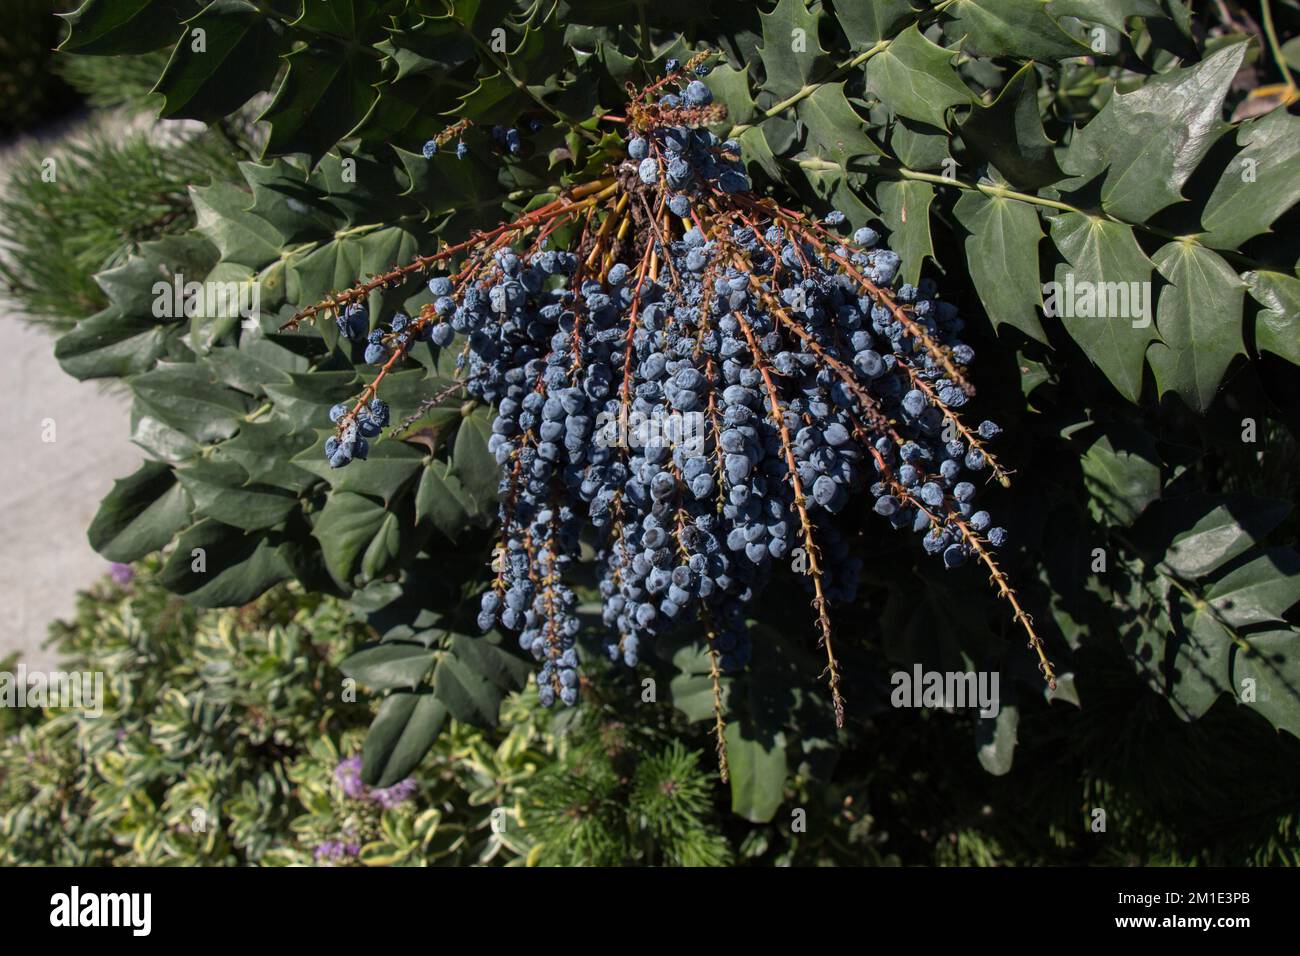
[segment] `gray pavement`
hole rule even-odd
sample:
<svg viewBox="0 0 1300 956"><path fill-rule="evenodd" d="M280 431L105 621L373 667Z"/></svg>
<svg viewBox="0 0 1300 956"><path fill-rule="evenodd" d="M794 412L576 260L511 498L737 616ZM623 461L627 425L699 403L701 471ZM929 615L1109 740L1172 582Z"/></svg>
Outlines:
<svg viewBox="0 0 1300 956"><path fill-rule="evenodd" d="M101 383L81 383L62 372L53 356L53 337L23 322L7 304L0 303L0 385L5 396L5 412L0 418L0 605L6 609L0 629L0 659L16 649L30 668L49 668L56 656L42 648L50 621L72 614L76 592L98 581L111 566L88 545L86 531L99 503L115 479L132 473L143 458L143 452L129 441L129 403L123 390L107 391ZM7 144L0 148L0 189L13 147Z"/></svg>

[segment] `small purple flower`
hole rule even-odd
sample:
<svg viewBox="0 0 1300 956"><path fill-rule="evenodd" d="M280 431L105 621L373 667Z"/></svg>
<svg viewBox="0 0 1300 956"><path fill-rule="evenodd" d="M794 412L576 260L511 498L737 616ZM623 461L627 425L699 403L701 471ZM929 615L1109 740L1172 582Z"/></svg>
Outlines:
<svg viewBox="0 0 1300 956"><path fill-rule="evenodd" d="M334 772L336 780L346 796L352 799L362 799L366 797L367 788L361 779L362 758L358 755L344 759L338 764Z"/></svg>
<svg viewBox="0 0 1300 956"><path fill-rule="evenodd" d="M110 576L115 583L124 587L132 582L134 575L134 569L128 564L117 562L112 562L110 568Z"/></svg>
<svg viewBox="0 0 1300 956"><path fill-rule="evenodd" d="M391 809L409 800L415 794L417 787L416 781L412 778L408 778L387 788L371 790L369 797L386 809Z"/></svg>
<svg viewBox="0 0 1300 956"><path fill-rule="evenodd" d="M345 854L345 847L339 841L331 840L327 840L316 847L314 854L314 859L318 862L338 860Z"/></svg>

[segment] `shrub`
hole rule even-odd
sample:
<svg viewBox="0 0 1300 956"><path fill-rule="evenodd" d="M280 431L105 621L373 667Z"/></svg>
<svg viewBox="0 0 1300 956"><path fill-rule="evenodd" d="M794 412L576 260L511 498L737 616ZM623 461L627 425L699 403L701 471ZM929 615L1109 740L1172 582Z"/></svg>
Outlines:
<svg viewBox="0 0 1300 956"><path fill-rule="evenodd" d="M477 249L540 224L609 290L611 265L665 259L653 250L654 213L627 221L640 169L623 162L632 139L686 124L734 141L703 200L732 197L700 225L736 226L741 208L812 246L823 272L838 255L866 278L835 276L894 317L872 330L923 399L893 401L870 385L872 361L840 374L795 329L835 356L853 326L819 290L804 327L771 305L811 263L749 269L749 290L826 379L816 383L888 442L840 488L867 489L879 477L878 516L854 506L809 516L783 420L793 396L762 385L773 486L804 556L772 563L772 583L721 622L752 637L752 657L733 653L706 619L619 653L689 720L717 730L737 814L760 823L775 819L797 767L830 777L835 766L806 756L865 745L890 693L879 675L912 666L1003 675L998 721L962 723L988 771L1007 774L1018 744L1070 722L1063 708L1129 697L1115 654L1184 721L1205 717L1224 696L1278 730L1297 732L1297 560L1290 503L1295 445L1295 208L1290 23L1193 16L1181 2L1028 4L995 29L976 6L778 2L770 9L666 5L638 27L630 5L450 7L444 15L360 3L350 26L238 5L205 8L195 21L234 46L225 57L195 57L179 21L148 10L148 43L128 22L115 31L97 17L118 0L90 0L72 19L66 51L99 55L175 45L158 83L163 115L216 122L268 94L263 161L240 166L241 180L193 190L196 229L104 275L111 306L62 337L56 353L72 375L123 378L135 394L135 437L155 458L113 489L90 532L94 545L118 561L164 550L163 583L201 606L240 604L290 578L312 591L346 596L370 617L378 638L343 667L385 698L367 741L364 778L385 787L408 774L450 719L491 721L530 671L512 636L479 635L476 609L483 591L534 598L522 581L535 571L569 627L598 640L619 617L592 559L619 520L576 542L566 528L525 539L488 434L511 428L488 318L458 298L466 339L422 341L444 311L425 281L447 268L489 297L498 277ZM1009 550L995 563L957 485L910 493L892 439L933 437L924 407L959 422L964 462L981 418L1002 426L986 443L998 462L980 508L1005 516ZM138 279L185 261L185 275L252 286L261 298L259 322L233 310L159 319ZM885 533L886 519L935 507L935 551L956 547L967 568L946 570ZM564 641L543 634L544 688L563 700L575 686ZM967 373L953 315L933 303L937 285L965 319L961 337L981 358ZM751 373L778 366L774 347L750 342ZM815 613L790 608L786 589L812 587ZM1129 308L1098 317L1098 293L1129 298ZM390 428L360 418L378 391ZM862 563L859 588L835 586L853 557ZM660 104L668 62L683 103ZM865 237L835 255L834 229ZM897 260L861 249L882 234ZM583 650L589 685L610 679ZM635 348L635 320L627 310L615 318ZM365 437L370 460L332 469L358 453ZM576 214L595 209L586 241ZM568 591L551 574L568 559ZM563 503L588 508L554 482ZM679 67L712 91L702 98Z"/></svg>

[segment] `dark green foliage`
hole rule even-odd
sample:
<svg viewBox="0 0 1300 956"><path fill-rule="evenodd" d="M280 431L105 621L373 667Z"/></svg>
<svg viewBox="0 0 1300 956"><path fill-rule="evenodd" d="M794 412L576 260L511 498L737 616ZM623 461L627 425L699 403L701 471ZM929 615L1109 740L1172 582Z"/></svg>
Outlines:
<svg viewBox="0 0 1300 956"><path fill-rule="evenodd" d="M591 119L622 108L624 84L658 76L666 59L711 46L727 59L708 79L758 183L780 201L878 227L904 256L905 280L933 274L961 307L981 364L971 416L1000 422L999 457L1016 472L1011 490L989 489L1020 551L1009 569L1064 679L1050 705L1005 613L977 572L936 572L864 514L848 509L841 530L868 561L858 604L833 610L850 725L835 731L793 574L759 612L763 650L744 674L714 682L695 633L641 665L694 728L685 752L644 744L674 774L709 750L715 691L724 716L739 860L1281 862L1295 831L1286 788L1246 784L1293 757L1300 716L1295 534L1298 325L1296 116L1286 104L1243 120L1253 90L1290 79L1267 37L1245 35L1250 22L1169 2L967 0L934 6L781 0L770 6L452 3L434 13L415 3L354 0L301 20L278 7L224 1L204 9L216 43L250 64L232 87L217 58L188 58L181 20L200 6L168 0L86 0L64 49L94 55L170 50L157 78L165 112L220 124L264 93L269 131L260 160L193 192L194 230L140 246L99 279L108 303L88 299L80 322L57 346L64 369L81 378L123 378L135 396L134 436L158 461L110 494L92 533L105 552L130 558L167 545L166 585L204 605L244 602L285 579L351 599L372 615L379 642L348 665L363 685L390 695L372 732L366 772L387 782L409 772L454 718L491 723L522 679L509 648L477 634L465 609L487 583L496 477L483 445L490 417L455 388L455 352L422 345L385 383L396 424L359 466L332 472L322 458L330 405L354 395L375 375L327 314L292 330L284 322L340 290L552 198L557 187L594 177L618 143L617 127ZM1004 710L995 727L956 717L891 713L887 675L918 663L929 669L998 671ZM152 315L149 281L183 262L186 278L257 284L263 314L252 324L230 310L179 319ZM1073 280L1140 283L1150 315L1048 315ZM555 804L631 799L636 783L607 755L575 778L550 780ZM582 840L593 855L654 860L641 829L610 820ZM369 293L372 324L429 303L417 274ZM528 116L543 123L517 158L502 154L483 127ZM420 156L421 144L457 118L470 120L467 158ZM784 818L797 805L847 827L790 835ZM1080 808L1106 807L1115 841L1092 839ZM1294 51L1295 9L1275 2L1279 45ZM1204 761L1197 787L1173 785L1193 754ZM131 7L148 20L111 30L109 12ZM1043 816L1022 814L1019 799L1044 787ZM508 53L493 50L491 30L504 23ZM193 548L205 548L207 570L192 570Z"/></svg>
<svg viewBox="0 0 1300 956"><path fill-rule="evenodd" d="M50 16L51 8L58 10L66 5L59 0L9 0L0 7L0 101L6 105L0 113L0 139L34 128L59 116L77 105L78 95L50 68L54 58L53 49L59 42L61 31L58 21Z"/></svg>

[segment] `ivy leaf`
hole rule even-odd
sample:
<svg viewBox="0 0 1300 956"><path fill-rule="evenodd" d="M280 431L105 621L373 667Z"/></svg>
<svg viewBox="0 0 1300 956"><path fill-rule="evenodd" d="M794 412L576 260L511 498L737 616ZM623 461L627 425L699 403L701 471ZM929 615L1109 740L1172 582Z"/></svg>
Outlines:
<svg viewBox="0 0 1300 956"><path fill-rule="evenodd" d="M431 692L395 691L386 698L371 726L363 746L362 779L371 785L383 788L394 785L405 778L415 769L436 740L447 715L447 710Z"/></svg>
<svg viewBox="0 0 1300 956"><path fill-rule="evenodd" d="M1037 99L1038 75L1033 64L1025 64L1007 84L988 107L976 103L959 128L962 139L977 158L992 165L1010 183L1020 189L1033 192L1064 178L1053 154L1054 143L1045 135Z"/></svg>
<svg viewBox="0 0 1300 956"><path fill-rule="evenodd" d="M778 732L762 740L744 720L733 720L727 724L724 735L726 743L729 769L732 811L750 822L765 823L771 821L784 799L784 788L787 771L787 760L784 733Z"/></svg>
<svg viewBox="0 0 1300 956"><path fill-rule="evenodd" d="M834 13L852 48L867 48L882 39L890 37L904 24L916 18L916 12L907 0L873 0L869 2L857 2L853 0L837 0Z"/></svg>
<svg viewBox="0 0 1300 956"><path fill-rule="evenodd" d="M1300 365L1300 280L1286 274L1267 271L1252 271L1242 275L1252 296L1263 307L1257 315L1255 334L1256 346L1261 351L1269 351L1281 356L1293 364Z"/></svg>
<svg viewBox="0 0 1300 956"><path fill-rule="evenodd" d="M199 0L86 0L73 13L55 14L68 22L70 32L58 48L63 52L100 55L113 55L145 53L167 45L181 32L181 22L197 13L202 4Z"/></svg>
<svg viewBox="0 0 1300 956"><path fill-rule="evenodd" d="M970 92L951 65L954 54L931 42L922 35L915 24L905 30L882 51L866 62L866 87L892 112L938 127L947 129L946 112L949 107L970 102Z"/></svg>
<svg viewBox="0 0 1300 956"><path fill-rule="evenodd" d="M176 481L171 468L164 463L148 461L129 477L115 481L112 489L102 501L88 531L91 547L110 561L131 562L164 547L178 531L190 523L190 503L185 491Z"/></svg>
<svg viewBox="0 0 1300 956"><path fill-rule="evenodd" d="M369 645L353 653L339 665L340 670L366 687L377 690L404 688L413 690L421 684L436 659L436 652L422 644L389 642Z"/></svg>
<svg viewBox="0 0 1300 956"><path fill-rule="evenodd" d="M819 22L824 14L810 12L804 0L778 0L774 10L761 16L763 42L758 52L763 64L765 75L764 88L773 91L779 99L788 96L804 87L809 80L829 60L819 41Z"/></svg>
<svg viewBox="0 0 1300 956"><path fill-rule="evenodd" d="M197 16L186 22L168 63L152 92L163 94L164 103L159 115L168 118L189 118L213 122L233 113L255 95L271 86L279 69L279 58L285 45L284 32L280 24L247 0L213 0ZM195 30L203 30L203 48L196 50Z"/></svg>
<svg viewBox="0 0 1300 956"><path fill-rule="evenodd" d="M1067 34L1049 13L1047 0L956 0L943 11L952 18L943 24L944 36L959 39L962 52L979 57L1010 56L1020 59L1047 61L1089 55L1091 49Z"/></svg>
<svg viewBox="0 0 1300 956"><path fill-rule="evenodd" d="M1244 122L1237 131L1236 142L1242 149L1231 161L1206 203L1201 218L1206 233L1198 237L1204 244L1221 249L1236 249L1252 237L1269 231L1274 220L1300 200L1300 119L1283 109L1277 109L1262 117Z"/></svg>
<svg viewBox="0 0 1300 956"><path fill-rule="evenodd" d="M1143 222L1171 204L1182 201L1181 188L1218 137L1229 127L1220 117L1225 96L1245 54L1247 43L1239 42L1216 52L1197 65L1156 75L1132 92L1115 92L1095 118L1076 132L1062 160L1064 171L1076 177L1075 186L1103 176L1099 193L1104 210L1128 222Z"/></svg>
<svg viewBox="0 0 1300 956"><path fill-rule="evenodd" d="M1045 313L1057 315L1071 336L1125 398L1136 403L1141 393L1144 358L1147 345L1156 338L1149 302L1152 263L1137 244L1130 226L1076 213L1064 213L1051 219L1050 234L1066 260L1056 268L1055 287L1044 302ZM1130 317L1140 296L1146 315L1137 319ZM1124 300L1127 307L1111 308Z"/></svg>
<svg viewBox="0 0 1300 956"><path fill-rule="evenodd" d="M925 256L934 257L931 237L929 209L935 195L935 189L928 183L911 180L883 181L877 186L876 195L884 222L890 231L890 246L902 259L901 275L904 282L914 283L918 280Z"/></svg>
<svg viewBox="0 0 1300 956"><path fill-rule="evenodd" d="M995 327L1007 323L1046 345L1047 339L1036 312L1043 305L1038 265L1038 245L1043 235L1037 213L1030 205L1001 197L989 197L977 192L965 192L952 209L954 216L970 233L965 242L967 264L981 301Z"/></svg>
<svg viewBox="0 0 1300 956"><path fill-rule="evenodd" d="M1153 342L1147 354L1161 393L1177 392L1192 409L1205 414L1212 403L1222 377L1233 357L1245 352L1240 328L1245 285L1235 272L1217 253L1190 241L1169 242L1156 253L1153 263L1171 284L1162 289L1157 308L1157 324L1162 341Z"/></svg>

